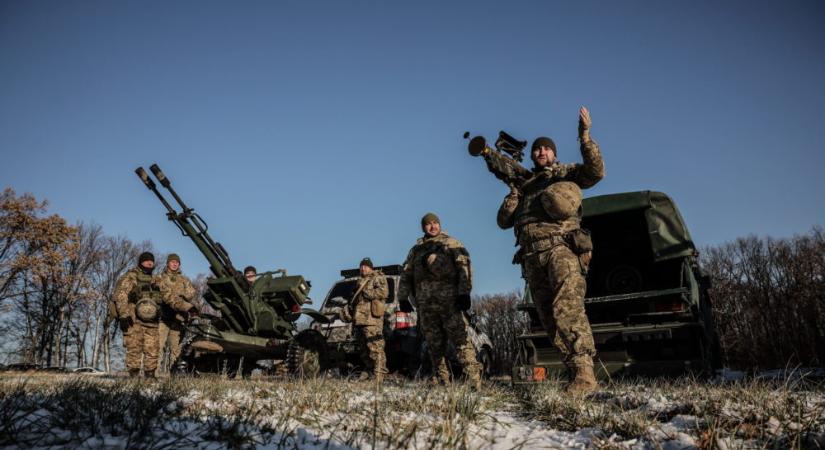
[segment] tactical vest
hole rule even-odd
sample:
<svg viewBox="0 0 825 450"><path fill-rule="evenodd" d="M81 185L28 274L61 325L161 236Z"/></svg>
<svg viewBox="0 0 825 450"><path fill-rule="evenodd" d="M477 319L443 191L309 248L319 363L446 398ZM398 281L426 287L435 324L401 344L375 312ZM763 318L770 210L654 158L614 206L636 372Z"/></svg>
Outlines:
<svg viewBox="0 0 825 450"><path fill-rule="evenodd" d="M540 197L544 190L555 182L563 180L567 174L567 167L560 164L555 164L538 172L522 186L522 197L515 211L514 228L518 244L526 254L542 251L565 242L564 235L580 227L582 213L580 208L577 215L561 221L553 220L543 207Z"/></svg>
<svg viewBox="0 0 825 450"><path fill-rule="evenodd" d="M145 323L158 323L160 316L160 306L162 302L160 289L153 283L153 276L139 271L136 276L137 284L134 290L135 304L135 315L138 320Z"/></svg>

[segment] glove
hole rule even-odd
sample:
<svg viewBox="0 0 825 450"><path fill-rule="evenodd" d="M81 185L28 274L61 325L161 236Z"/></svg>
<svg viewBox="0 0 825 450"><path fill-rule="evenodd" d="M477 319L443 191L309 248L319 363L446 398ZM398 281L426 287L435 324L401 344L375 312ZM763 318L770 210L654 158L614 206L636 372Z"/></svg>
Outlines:
<svg viewBox="0 0 825 450"><path fill-rule="evenodd" d="M455 303L457 308L461 311L468 311L471 306L471 299L469 294L461 294L456 297Z"/></svg>
<svg viewBox="0 0 825 450"><path fill-rule="evenodd" d="M579 136L579 141L583 143L590 141L590 135L589 130L592 125L592 120L586 107L582 106L579 113L579 124L578 128Z"/></svg>
<svg viewBox="0 0 825 450"><path fill-rule="evenodd" d="M132 318L127 316L119 319L119 324L121 331L125 333L133 324L133 322Z"/></svg>

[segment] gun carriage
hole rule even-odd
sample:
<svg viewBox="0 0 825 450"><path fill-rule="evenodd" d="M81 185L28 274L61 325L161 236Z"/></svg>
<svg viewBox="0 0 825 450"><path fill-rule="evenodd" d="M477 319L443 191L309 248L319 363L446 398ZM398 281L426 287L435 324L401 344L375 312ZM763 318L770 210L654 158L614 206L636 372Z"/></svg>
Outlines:
<svg viewBox="0 0 825 450"><path fill-rule="evenodd" d="M184 203L160 168L155 164L149 168L159 183L169 192L180 207L179 212L166 200L146 171L141 167L135 171L146 187L156 195L167 211L167 217L183 234L191 240L207 260L211 273L207 280L203 299L218 314L202 314L187 324L180 359L174 364L175 370L196 373L211 373L222 372L230 375L250 373L258 360L283 360L292 373L316 374L324 345L323 336L313 330L297 331L296 321L304 314L319 322L326 322L328 318L314 310L303 306L312 302L309 298L310 282L299 275L288 275L284 268L263 273L251 285L233 265L228 253L223 246L209 235L207 222Z"/></svg>

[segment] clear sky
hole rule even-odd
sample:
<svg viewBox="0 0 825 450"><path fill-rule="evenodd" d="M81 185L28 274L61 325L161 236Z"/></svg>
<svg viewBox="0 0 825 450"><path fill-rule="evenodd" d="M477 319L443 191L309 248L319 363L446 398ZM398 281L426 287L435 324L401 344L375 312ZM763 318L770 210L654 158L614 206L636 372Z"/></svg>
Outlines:
<svg viewBox="0 0 825 450"><path fill-rule="evenodd" d="M207 220L213 237L224 244L238 267L284 268L313 280L313 298L322 299L342 268L353 266L366 255L378 264L400 263L420 233L419 218L430 210L440 215L444 229L465 243L473 259L476 294L507 291L521 287L520 270L510 264L514 234L497 229L494 215L507 188L487 172L481 159L470 158L461 135L465 130L492 138L502 129L525 141L544 134L555 138L562 162L581 161L575 138L578 107L588 105L593 119L592 135L601 144L608 176L586 195L651 189L669 193L679 205L698 246L713 245L750 234L786 237L825 223L825 125L825 3L818 1L767 2L655 1L429 2L291 1L233 2L11 1L0 1L0 184L50 201L50 210L74 221L98 222L108 234L152 240L159 250L181 254L183 271L191 275L208 270L204 259L164 216L161 205L132 173L136 167L159 163L187 203Z"/></svg>

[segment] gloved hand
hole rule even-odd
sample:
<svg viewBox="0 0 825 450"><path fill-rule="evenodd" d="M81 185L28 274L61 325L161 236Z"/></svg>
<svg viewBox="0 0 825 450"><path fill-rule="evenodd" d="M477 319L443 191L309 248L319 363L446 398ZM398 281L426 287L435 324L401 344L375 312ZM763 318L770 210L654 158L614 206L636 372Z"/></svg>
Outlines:
<svg viewBox="0 0 825 450"><path fill-rule="evenodd" d="M582 106L579 112L579 123L578 127L579 137L580 142L584 143L590 141L590 137L589 130L592 125L592 121L590 117L589 112L586 107Z"/></svg>
<svg viewBox="0 0 825 450"><path fill-rule="evenodd" d="M455 301L456 303L456 307L461 311L468 311L471 306L471 299L469 294L463 294L457 296Z"/></svg>
<svg viewBox="0 0 825 450"><path fill-rule="evenodd" d="M119 324L121 331L125 333L133 324L133 322L132 318L127 316L119 319Z"/></svg>

